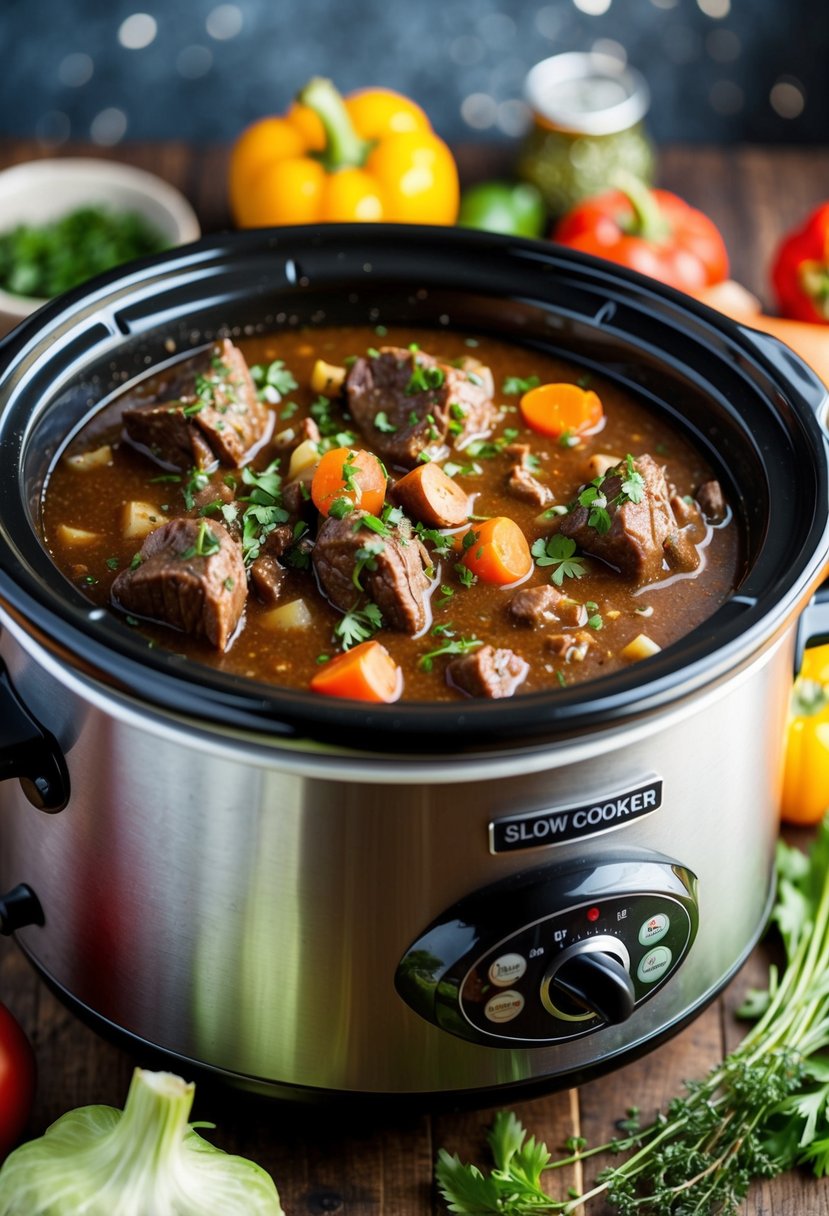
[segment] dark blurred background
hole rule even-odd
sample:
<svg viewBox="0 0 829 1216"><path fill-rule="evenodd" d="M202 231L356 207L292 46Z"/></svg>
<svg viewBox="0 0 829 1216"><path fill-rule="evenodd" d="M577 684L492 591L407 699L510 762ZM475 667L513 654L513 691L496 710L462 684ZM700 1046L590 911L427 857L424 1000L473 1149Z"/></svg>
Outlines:
<svg viewBox="0 0 829 1216"><path fill-rule="evenodd" d="M298 88L313 74L329 75L343 91L373 84L397 88L422 104L439 133L452 142L515 138L527 123L521 88L528 69L539 60L560 51L598 49L627 60L645 74L654 96L648 126L658 142L829 143L829 93L826 58L829 47L829 0L340 0L0 0L0 36L4 52L0 113L0 134L36 137L46 146L89 139L103 147L133 140L176 137L199 142L229 142L252 119L284 109Z"/></svg>

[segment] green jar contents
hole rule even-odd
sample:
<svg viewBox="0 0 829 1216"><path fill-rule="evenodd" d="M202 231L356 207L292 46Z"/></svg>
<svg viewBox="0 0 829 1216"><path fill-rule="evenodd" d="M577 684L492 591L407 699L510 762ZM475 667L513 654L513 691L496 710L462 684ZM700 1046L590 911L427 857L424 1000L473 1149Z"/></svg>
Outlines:
<svg viewBox="0 0 829 1216"><path fill-rule="evenodd" d="M649 105L649 92L643 76L610 55L574 52L551 57L535 65L528 74L525 90L527 101L533 115L533 124L520 149L517 166L518 177L538 187L552 220L558 218L581 199L612 189L614 173L621 167L647 184L652 184L655 162L654 151L643 121Z"/></svg>

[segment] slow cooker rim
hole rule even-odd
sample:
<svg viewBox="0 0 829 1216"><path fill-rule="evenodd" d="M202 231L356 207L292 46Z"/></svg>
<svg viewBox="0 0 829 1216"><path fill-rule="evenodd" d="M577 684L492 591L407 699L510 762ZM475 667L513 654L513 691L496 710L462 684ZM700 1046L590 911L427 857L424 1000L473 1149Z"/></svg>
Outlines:
<svg viewBox="0 0 829 1216"><path fill-rule="evenodd" d="M454 750L461 738L488 740L530 740L592 727L657 708L709 680L714 670L729 669L772 634L803 604L820 579L829 530L825 435L810 405L791 383L788 394L800 401L796 416L824 457L815 464L817 499L827 505L822 514L816 511L800 550L801 560L788 568L786 589L769 604L735 595L702 625L648 662L648 680L641 683L642 671L614 673L580 685L527 694L502 702L403 702L378 708L326 700L300 690L276 690L156 651L148 652L121 622L99 609L57 603L59 595L22 564L8 543L0 543L0 603L35 629L55 652L107 683L124 686L148 703L216 723L280 735L358 741L371 731L374 741L408 750ZM334 245L370 236L349 226L330 225L324 231L303 228L224 235L133 264L127 271L112 271L42 309L11 336L9 367L22 361L28 347L76 309L166 266L171 274L215 256L254 248L264 240L290 247L291 239L323 239ZM749 332L683 295L636 274L560 248L463 230L451 230L451 238L480 251L496 250L573 269L669 305L681 315L689 313L712 325L737 353L777 376L782 371L774 351L756 344ZM447 239L443 231L419 226L375 225L371 237L380 242L391 238L436 242ZM5 523L0 520L0 541L5 541Z"/></svg>

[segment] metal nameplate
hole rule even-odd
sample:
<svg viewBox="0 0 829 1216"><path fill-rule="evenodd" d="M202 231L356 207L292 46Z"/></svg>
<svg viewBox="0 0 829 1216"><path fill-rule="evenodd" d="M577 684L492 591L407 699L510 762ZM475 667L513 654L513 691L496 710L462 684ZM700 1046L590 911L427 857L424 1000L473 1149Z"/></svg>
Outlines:
<svg viewBox="0 0 829 1216"><path fill-rule="evenodd" d="M658 809L662 802L662 779L654 778L646 783L610 797L597 799L577 806L559 807L500 818L489 824L490 850L493 854L548 846L609 830L647 815Z"/></svg>

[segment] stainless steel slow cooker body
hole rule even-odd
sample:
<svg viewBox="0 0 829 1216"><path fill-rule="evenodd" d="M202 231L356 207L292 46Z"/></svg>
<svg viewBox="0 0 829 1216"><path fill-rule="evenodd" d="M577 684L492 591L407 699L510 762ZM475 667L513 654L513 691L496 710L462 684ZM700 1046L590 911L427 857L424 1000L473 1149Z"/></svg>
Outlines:
<svg viewBox="0 0 829 1216"><path fill-rule="evenodd" d="M29 958L69 1003L96 1023L249 1087L282 1094L486 1095L491 1089L564 1083L646 1049L690 1019L734 974L763 927L769 898L783 730L800 615L827 562L829 501L822 387L791 353L648 281L554 247L453 230L334 226L223 236L109 276L45 309L5 343L0 384L0 661L0 884L16 892L0 906ZM344 322L452 325L556 351L627 385L678 421L709 454L742 516L746 572L731 601L685 640L627 674L506 703L364 707L269 689L144 649L128 626L92 607L52 566L37 537L38 504L50 463L70 432L125 382L211 336ZM560 996L579 968L587 974L588 1005Z"/></svg>

